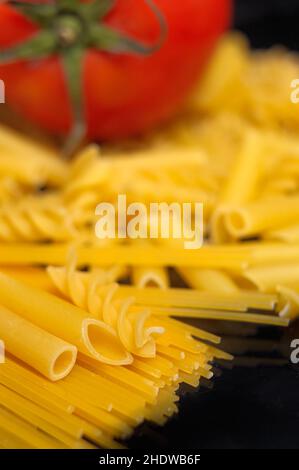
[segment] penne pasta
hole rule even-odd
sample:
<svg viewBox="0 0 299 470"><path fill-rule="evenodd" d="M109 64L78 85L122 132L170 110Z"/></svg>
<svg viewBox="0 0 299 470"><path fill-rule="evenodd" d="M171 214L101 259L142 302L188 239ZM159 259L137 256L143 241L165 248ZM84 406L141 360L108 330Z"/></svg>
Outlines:
<svg viewBox="0 0 299 470"><path fill-rule="evenodd" d="M132 360L130 354L128 354L118 341L117 336L112 328L102 322L91 317L85 312L79 308L53 295L31 287L0 272L0 295L2 303L9 309L23 317L37 326L77 346L80 351L101 361L112 364L129 364Z"/></svg>
<svg viewBox="0 0 299 470"><path fill-rule="evenodd" d="M258 188L263 172L262 161L262 155L264 151L264 143L262 135L257 131L253 129L248 129L244 136L244 140L242 144L240 152L237 156L234 164L231 170L230 175L220 195L219 204L227 206L234 205L241 205L246 204L255 199L258 192Z"/></svg>
<svg viewBox="0 0 299 470"><path fill-rule="evenodd" d="M286 286L290 285L294 285L294 283L299 283L299 265L296 263L289 263L287 264L277 264L265 265L252 268L245 270L243 274L244 278L251 282L259 291L264 292L271 293L275 293L277 285L282 285Z"/></svg>
<svg viewBox="0 0 299 470"><path fill-rule="evenodd" d="M292 197L282 196L278 197L266 198L246 206L232 208L225 214L225 223L228 233L235 238L243 238L257 235L270 230L291 225L292 223L296 223L299 215L299 197Z"/></svg>
<svg viewBox="0 0 299 470"><path fill-rule="evenodd" d="M10 311L4 307L0 305L0 336L4 343L7 350L8 351L53 381L62 379L70 373L76 362L77 351L76 347L52 335Z"/></svg>
<svg viewBox="0 0 299 470"><path fill-rule="evenodd" d="M179 273L187 284L192 288L208 292L213 292L216 294L234 294L239 290L236 284L228 274L222 271L217 270L184 268L178 268Z"/></svg>

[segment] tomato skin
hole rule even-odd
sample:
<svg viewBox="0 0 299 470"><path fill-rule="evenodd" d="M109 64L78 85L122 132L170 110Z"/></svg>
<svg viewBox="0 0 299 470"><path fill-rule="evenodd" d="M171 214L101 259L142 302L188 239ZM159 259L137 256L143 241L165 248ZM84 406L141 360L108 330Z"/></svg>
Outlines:
<svg viewBox="0 0 299 470"><path fill-rule="evenodd" d="M168 25L168 37L160 50L150 56L119 55L104 53L93 50L86 51L83 73L83 90L85 101L85 112L89 138L112 139L138 134L156 125L171 116L180 106L188 93L197 80L219 36L229 25L233 0L155 0L156 4L164 15ZM21 62L0 67L0 78L5 81L7 101L9 105L27 119L53 133L63 135L68 133L72 125L72 113L62 67L58 56L29 63ZM157 20L144 0L118 0L115 9L104 19L107 24L145 42L154 43L159 35L159 28ZM28 38L36 32L36 26L6 5L0 5L0 47L10 46Z"/></svg>

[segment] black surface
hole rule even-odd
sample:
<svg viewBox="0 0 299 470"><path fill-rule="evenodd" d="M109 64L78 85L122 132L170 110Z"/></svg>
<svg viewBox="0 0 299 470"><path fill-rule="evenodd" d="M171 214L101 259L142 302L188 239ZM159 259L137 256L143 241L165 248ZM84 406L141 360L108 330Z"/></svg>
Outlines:
<svg viewBox="0 0 299 470"><path fill-rule="evenodd" d="M183 397L179 416L174 418L162 429L146 425L139 429L129 444L134 448L152 449L169 448L215 449L219 448L240 449L254 449L299 448L299 365L290 364L290 343L292 339L299 338L299 325L295 324L288 330L259 328L256 333L257 341L251 328L243 326L236 336L236 326L225 325L224 348L232 351L236 350L235 338L243 334L243 344L247 344L247 350L244 355L237 351L235 361L231 369L220 367L221 375L213 379L213 389L203 387L196 391ZM293 49L299 49L298 27L299 23L299 0L238 0L236 8L235 27L245 32L254 47L268 47L274 44L282 44ZM222 330L223 326L212 322L207 328ZM246 367L237 364L246 363ZM260 360L260 365L255 363Z"/></svg>
<svg viewBox="0 0 299 470"><path fill-rule="evenodd" d="M299 0L237 0L235 3L235 27L246 33L250 40L253 47L263 48L270 47L274 44L281 44L295 50L299 50L299 37L298 33L299 17Z"/></svg>
<svg viewBox="0 0 299 470"><path fill-rule="evenodd" d="M196 391L189 390L183 395L180 407L180 414L171 420L162 428L145 425L138 431L130 442L130 447L153 450L162 449L254 449L299 448L299 408L298 404L299 380L299 366L290 363L291 340L299 337L299 323L295 323L288 329L267 328L217 322L203 323L198 322L198 326L220 333L223 338L223 350L234 352L235 359L232 364L217 364L214 369L215 377L211 382L212 389L204 384ZM240 342L244 348L244 352L240 351Z"/></svg>

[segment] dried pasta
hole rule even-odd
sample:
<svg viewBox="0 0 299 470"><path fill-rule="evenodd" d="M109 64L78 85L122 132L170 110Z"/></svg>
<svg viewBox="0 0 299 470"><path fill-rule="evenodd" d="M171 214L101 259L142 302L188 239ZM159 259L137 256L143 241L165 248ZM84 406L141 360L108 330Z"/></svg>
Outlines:
<svg viewBox="0 0 299 470"><path fill-rule="evenodd" d="M8 176L25 185L33 187L48 184L55 186L59 186L67 179L68 169L66 163L60 159L56 152L25 137L8 128L1 125L0 128L0 176Z"/></svg>
<svg viewBox="0 0 299 470"><path fill-rule="evenodd" d="M132 284L138 287L149 287L153 286L161 288L165 288L169 287L169 280L167 271L163 268L134 267L132 270Z"/></svg>
<svg viewBox="0 0 299 470"><path fill-rule="evenodd" d="M93 317L102 321L114 331L123 346L130 353L143 357L154 357L156 352L155 336L163 333L163 328L158 326L148 326L147 323L150 316L150 310L140 308L138 312L131 313L130 310L134 302L134 297L129 296L121 301L115 300L114 298L118 288L117 284L106 284L102 276L98 274L97 270L90 273L83 273L76 270L75 261L73 259L66 268L62 268L48 267L48 273L54 284L65 297L81 308L89 312Z"/></svg>
<svg viewBox="0 0 299 470"><path fill-rule="evenodd" d="M0 306L0 336L5 343L6 349L17 357L28 364L51 380L59 380L67 376L75 365L77 353L77 348L50 334L19 316L4 307Z"/></svg>
<svg viewBox="0 0 299 470"><path fill-rule="evenodd" d="M0 240L5 242L28 241L46 241L50 240L63 241L73 239L76 235L76 231L71 216L56 195L52 194L45 197L41 196L37 197L29 196L23 198L18 202L13 201L4 203L0 208Z"/></svg>
<svg viewBox="0 0 299 470"><path fill-rule="evenodd" d="M78 347L78 350L99 360L112 364L127 364L131 362L131 357L119 343L116 335L113 329L108 325L89 316L87 312L60 299L52 294L48 293L27 285L0 272L0 294L2 304L8 308L46 331L63 339Z"/></svg>
<svg viewBox="0 0 299 470"><path fill-rule="evenodd" d="M299 166L298 109L290 100L290 81L299 74L297 57L279 49L263 52L251 52L246 40L237 33L223 38L201 82L180 116L159 130L138 139L101 146L91 144L69 163L58 158L55 152L0 125L0 336L7 344L5 363L0 365L0 448L123 448L123 443L145 419L161 426L178 411L180 384L195 388L214 377L214 361L233 360L231 355L219 349L220 336L185 322L189 318L237 322L234 332L244 336L238 322L285 327L299 316L299 232L298 228ZM151 202L202 202L204 206L204 246L197 250L184 250L183 239L127 240L98 240L95 231L97 205L103 201L113 204L116 210L118 194L126 194L128 203L139 201L148 209ZM148 231L158 222L151 217L147 222ZM174 280L177 273L186 284L184 288ZM244 331L254 335L257 326Z"/></svg>

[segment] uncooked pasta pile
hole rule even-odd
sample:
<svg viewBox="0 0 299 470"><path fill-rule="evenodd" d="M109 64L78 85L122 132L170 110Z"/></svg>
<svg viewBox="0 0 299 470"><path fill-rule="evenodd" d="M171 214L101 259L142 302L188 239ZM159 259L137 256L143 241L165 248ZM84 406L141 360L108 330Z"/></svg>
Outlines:
<svg viewBox="0 0 299 470"><path fill-rule="evenodd" d="M54 151L0 126L0 339L5 343L5 362L0 365L0 448L121 448L137 426L146 420L162 426L178 410L180 384L184 383L196 389L202 379L212 379L214 361L233 359L219 348L220 337L185 323L187 318L221 320L285 327L299 315L299 112L290 99L290 83L299 76L298 58L281 49L253 53L240 35L230 35L222 40L202 82L180 116L163 128L143 138L107 146L89 145L68 163ZM186 250L186 237L175 236L178 221L173 218L168 239L160 234L163 216L140 217L139 224L148 236L128 237L120 214L119 197L125 198L127 205L139 203L148 211L152 203L173 204L203 204L203 247ZM123 236L98 237L99 205L103 203L115 207L115 219L107 217L107 225Z"/></svg>

